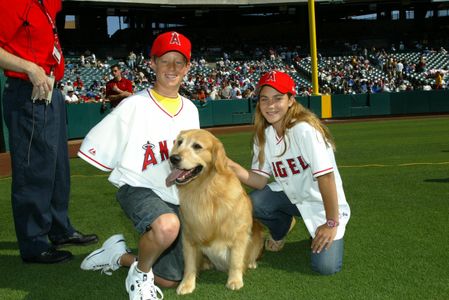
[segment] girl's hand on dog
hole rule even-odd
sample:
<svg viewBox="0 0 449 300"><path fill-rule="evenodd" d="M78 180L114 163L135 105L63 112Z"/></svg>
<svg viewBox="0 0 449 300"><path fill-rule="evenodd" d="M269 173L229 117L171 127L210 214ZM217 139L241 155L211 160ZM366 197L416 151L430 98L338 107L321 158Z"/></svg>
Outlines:
<svg viewBox="0 0 449 300"><path fill-rule="evenodd" d="M324 224L320 226L319 226L316 231L315 233L315 237L312 242L311 246L313 254L314 253L320 253L324 247L327 251L328 250L332 244L337 233L337 227L330 227L326 225L328 224Z"/></svg>

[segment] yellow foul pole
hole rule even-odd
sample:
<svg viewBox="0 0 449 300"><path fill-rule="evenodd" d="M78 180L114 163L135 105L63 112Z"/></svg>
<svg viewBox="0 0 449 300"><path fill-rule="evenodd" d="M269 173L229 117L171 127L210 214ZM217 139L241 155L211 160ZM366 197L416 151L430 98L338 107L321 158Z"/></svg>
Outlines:
<svg viewBox="0 0 449 300"><path fill-rule="evenodd" d="M315 0L308 0L308 6L309 26L310 48L311 61L312 67L312 79L313 91L313 95L319 95L318 71L317 57L316 36L315 11Z"/></svg>

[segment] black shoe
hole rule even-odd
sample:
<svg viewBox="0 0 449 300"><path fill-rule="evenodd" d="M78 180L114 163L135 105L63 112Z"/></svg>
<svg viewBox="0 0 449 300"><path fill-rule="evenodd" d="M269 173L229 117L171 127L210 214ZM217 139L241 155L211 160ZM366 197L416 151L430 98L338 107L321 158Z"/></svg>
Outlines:
<svg viewBox="0 0 449 300"><path fill-rule="evenodd" d="M51 264L64 262L69 260L73 258L73 256L71 252L67 251L62 251L52 248L48 250L44 252L43 252L37 256L32 257L28 258L22 258L22 260L26 263L32 263Z"/></svg>
<svg viewBox="0 0 449 300"><path fill-rule="evenodd" d="M59 240L51 241L54 246L56 247L60 247L70 245L77 245L82 246L97 243L98 241L98 236L95 234L89 234L85 235L77 231L76 231L70 236Z"/></svg>

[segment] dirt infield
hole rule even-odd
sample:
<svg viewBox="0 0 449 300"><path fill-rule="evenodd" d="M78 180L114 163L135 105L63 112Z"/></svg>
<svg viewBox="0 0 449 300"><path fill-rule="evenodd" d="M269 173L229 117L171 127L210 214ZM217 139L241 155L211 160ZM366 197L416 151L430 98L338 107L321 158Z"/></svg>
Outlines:
<svg viewBox="0 0 449 300"><path fill-rule="evenodd" d="M441 117L445 117L449 116L449 112L444 114L421 115L403 116L393 116L360 118L342 119L329 119L323 120L324 123L329 124L341 123L356 122L379 121L391 120L412 119L421 119ZM226 126L222 127L204 128L217 136L219 134L230 133L252 131L253 129L253 125L238 125L236 126ZM11 165L9 152L5 153L0 153L0 177L5 177L11 175ZM72 140L68 142L69 157L75 158L81 144L82 140Z"/></svg>

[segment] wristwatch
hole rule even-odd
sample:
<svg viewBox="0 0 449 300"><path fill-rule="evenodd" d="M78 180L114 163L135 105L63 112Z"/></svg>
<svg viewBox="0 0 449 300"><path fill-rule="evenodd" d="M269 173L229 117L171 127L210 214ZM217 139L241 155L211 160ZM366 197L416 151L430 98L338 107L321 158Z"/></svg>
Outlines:
<svg viewBox="0 0 449 300"><path fill-rule="evenodd" d="M338 226L339 224L339 222L332 219L328 219L326 223L326 224L329 228L333 228Z"/></svg>

